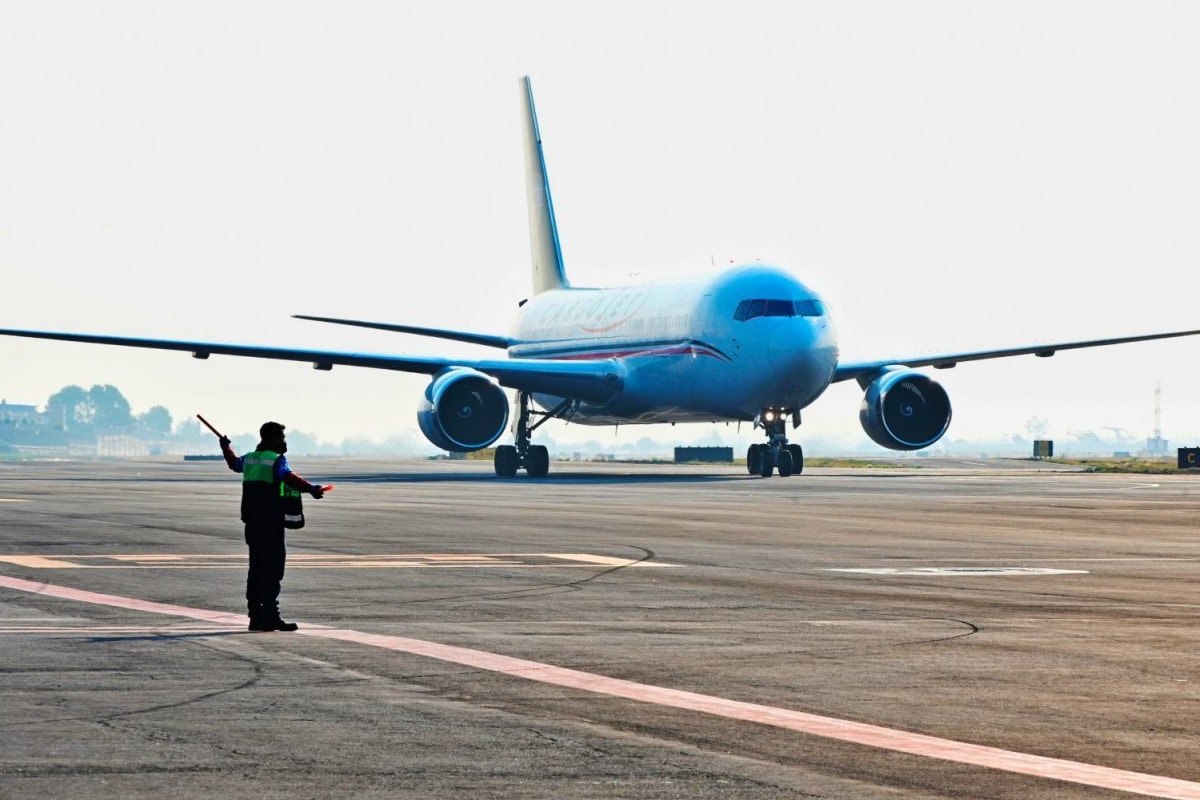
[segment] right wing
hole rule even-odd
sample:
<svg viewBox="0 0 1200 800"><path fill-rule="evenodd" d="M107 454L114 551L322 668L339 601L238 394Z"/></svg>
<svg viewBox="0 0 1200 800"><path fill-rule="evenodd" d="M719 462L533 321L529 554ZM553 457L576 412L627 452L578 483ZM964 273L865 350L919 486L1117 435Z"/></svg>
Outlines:
<svg viewBox="0 0 1200 800"><path fill-rule="evenodd" d="M232 344L11 329L0 329L0 335L165 350L191 352L194 358L206 359L213 354L279 360L310 362L315 369L330 370L335 365L362 367L432 375L448 368L470 368L494 377L501 385L520 390L597 403L604 403L624 387L625 366L617 360L589 361L517 358L507 359L456 359L296 349Z"/></svg>
<svg viewBox="0 0 1200 800"><path fill-rule="evenodd" d="M1060 350L1069 350L1200 335L1200 330L1188 330L1161 333L1057 343L1019 346L1015 347L942 354L908 356L856 362L839 363L832 378L832 383L852 379L869 381L885 367L898 366L917 368L930 366L939 369L949 369L961 362L974 361L1026 355L1034 355L1038 357L1050 357Z"/></svg>

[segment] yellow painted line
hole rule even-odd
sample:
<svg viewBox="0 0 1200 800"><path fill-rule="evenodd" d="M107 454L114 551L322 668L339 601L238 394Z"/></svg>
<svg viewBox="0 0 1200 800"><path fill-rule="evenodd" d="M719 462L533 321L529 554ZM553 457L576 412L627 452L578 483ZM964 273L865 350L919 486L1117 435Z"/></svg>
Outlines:
<svg viewBox="0 0 1200 800"><path fill-rule="evenodd" d="M96 557L110 558L121 561L152 562L156 562L181 561L186 559L199 557L208 558L213 556L192 556L173 554L145 554L125 555L117 554L106 556L81 556L81 558Z"/></svg>
<svg viewBox="0 0 1200 800"><path fill-rule="evenodd" d="M0 556L0 562L11 563L15 565L33 569L60 569L79 568L80 565L68 561L37 556L13 556Z"/></svg>

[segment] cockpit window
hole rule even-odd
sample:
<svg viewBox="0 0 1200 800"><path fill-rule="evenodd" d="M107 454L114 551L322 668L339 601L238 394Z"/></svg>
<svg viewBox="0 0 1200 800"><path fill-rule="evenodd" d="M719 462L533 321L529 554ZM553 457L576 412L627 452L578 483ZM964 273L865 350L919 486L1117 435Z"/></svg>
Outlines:
<svg viewBox="0 0 1200 800"><path fill-rule="evenodd" d="M825 316L825 310L821 302L814 299L790 300L768 299L743 300L737 307L733 317L740 322L764 316L775 317L791 317L795 316L812 317Z"/></svg>
<svg viewBox="0 0 1200 800"><path fill-rule="evenodd" d="M811 299L795 300L795 307L797 315L802 316L820 317L827 315L823 305L819 300Z"/></svg>

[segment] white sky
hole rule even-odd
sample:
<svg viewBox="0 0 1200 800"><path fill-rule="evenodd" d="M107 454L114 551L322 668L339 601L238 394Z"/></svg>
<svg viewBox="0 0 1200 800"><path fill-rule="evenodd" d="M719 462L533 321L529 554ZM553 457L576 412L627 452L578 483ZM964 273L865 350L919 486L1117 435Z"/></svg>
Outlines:
<svg viewBox="0 0 1200 800"><path fill-rule="evenodd" d="M1193 307L1200 281L1200 5L1184 2L504 2L0 2L0 326L410 353L479 353L463 345L291 320L296 312L502 332L529 283L517 76L532 75L568 271L575 285L619 285L749 257L782 261L832 303L848 358L1200 328ZM66 383L118 385L137 413L161 403L179 420L198 411L232 431L250 431L269 417L324 439L385 436L415 427L414 412L425 378L370 370L311 371L304 365L48 342L0 340L0 398L39 405ZM1154 385L1163 383L1163 432L1176 446L1200 437L1199 339L970 364L939 373L955 407L951 437L1023 434L1030 416L1047 418L1051 436L1114 425L1144 438L1153 429ZM857 386L838 385L806 411L801 436L849 435L860 441ZM595 438L603 429L547 427L559 441ZM664 433L653 428L622 431L622 438Z"/></svg>

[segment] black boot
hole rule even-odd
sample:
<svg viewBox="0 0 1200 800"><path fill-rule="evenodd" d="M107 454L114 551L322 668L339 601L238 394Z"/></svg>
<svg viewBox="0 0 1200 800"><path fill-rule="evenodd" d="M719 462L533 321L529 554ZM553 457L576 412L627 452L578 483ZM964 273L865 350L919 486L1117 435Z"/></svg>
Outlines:
<svg viewBox="0 0 1200 800"><path fill-rule="evenodd" d="M248 604L248 613L249 621L248 630L253 631L259 631L274 630L268 625L273 616L277 616L277 612L272 611L268 611L263 603L250 601Z"/></svg>
<svg viewBox="0 0 1200 800"><path fill-rule="evenodd" d="M292 632L298 630L298 625L293 622L286 622L277 616L273 618L261 619L251 619L249 625L249 630L255 632L266 632L275 631Z"/></svg>

